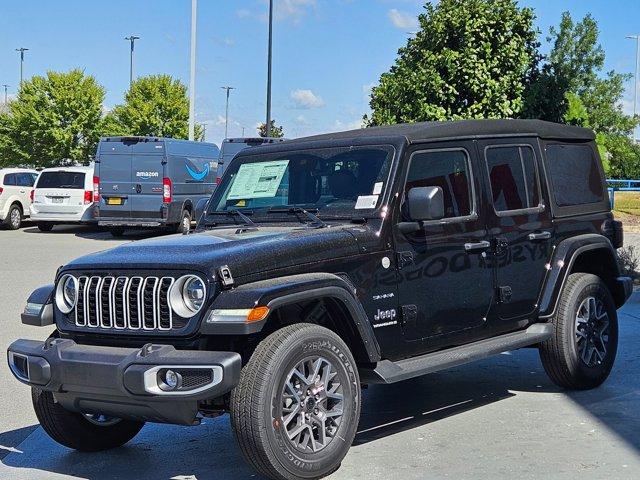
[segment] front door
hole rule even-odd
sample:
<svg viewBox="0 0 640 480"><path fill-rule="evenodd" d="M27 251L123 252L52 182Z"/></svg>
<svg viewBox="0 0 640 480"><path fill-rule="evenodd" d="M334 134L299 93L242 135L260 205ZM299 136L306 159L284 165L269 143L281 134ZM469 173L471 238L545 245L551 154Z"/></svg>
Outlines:
<svg viewBox="0 0 640 480"><path fill-rule="evenodd" d="M480 208L480 183L477 173L475 143L462 141L417 148L411 153L404 189L404 198L411 187L440 186L444 194L445 216L442 220L423 222L420 231L413 233L403 233L396 229L394 234L398 260L399 287L398 292L405 338L410 341L425 340L424 349L434 349L457 342L474 340L484 323L493 298L492 272L488 258L490 251L484 215ZM405 207L401 206L397 221L407 221Z"/></svg>
<svg viewBox="0 0 640 480"><path fill-rule="evenodd" d="M490 316L490 325L498 331L506 331L525 326L536 309L538 296L543 282L551 252L552 224L548 207L544 204L539 173L541 167L538 143L533 139L502 139L498 140L484 140L478 143L480 154L483 158L486 189L489 193L488 223L491 242L493 246L496 272L495 282L496 292L496 302Z"/></svg>

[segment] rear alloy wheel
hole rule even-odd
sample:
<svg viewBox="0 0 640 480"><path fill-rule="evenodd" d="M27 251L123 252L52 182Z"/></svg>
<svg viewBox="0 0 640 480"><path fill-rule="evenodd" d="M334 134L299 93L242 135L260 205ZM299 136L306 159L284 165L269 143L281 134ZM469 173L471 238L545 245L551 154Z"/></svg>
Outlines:
<svg viewBox="0 0 640 480"><path fill-rule="evenodd" d="M19 206L15 205L11 205L8 215L5 221L6 226L11 230L16 230L20 228L22 221L22 211Z"/></svg>
<svg viewBox="0 0 640 480"><path fill-rule="evenodd" d="M191 221L192 221L190 212L187 210L183 210L180 223L176 226L176 233L188 234L191 229Z"/></svg>
<svg viewBox="0 0 640 480"><path fill-rule="evenodd" d="M246 460L257 471L268 478L282 480L318 479L330 474L339 468L355 437L360 414L361 398L359 376L355 362L349 348L337 334L321 326L309 324L294 324L275 331L261 342L243 369L239 383L232 392L230 412L234 434Z"/></svg>
<svg viewBox="0 0 640 480"><path fill-rule="evenodd" d="M613 300L607 287L601 279L593 274L575 273L570 275L562 291L555 314L552 320L554 325L554 335L540 346L540 354L545 370L554 383L564 388L580 390L595 388L603 383L609 375L613 366L617 352L618 334L617 314Z"/></svg>

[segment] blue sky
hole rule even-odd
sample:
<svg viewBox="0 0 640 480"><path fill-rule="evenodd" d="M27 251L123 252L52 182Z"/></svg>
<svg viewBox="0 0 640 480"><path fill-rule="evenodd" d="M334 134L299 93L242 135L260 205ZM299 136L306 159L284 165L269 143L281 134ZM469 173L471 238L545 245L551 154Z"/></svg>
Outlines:
<svg viewBox="0 0 640 480"><path fill-rule="evenodd" d="M284 126L286 135L291 137L356 127L368 109L367 93L382 73L392 65L398 49L406 40L425 2L416 0L274 0L276 16L274 38L273 117ZM49 69L65 71L78 66L95 77L107 90L105 105L109 108L121 102L129 77L129 44L122 38L133 33L141 37L136 46L136 75L168 73L188 83L189 53L190 0L120 0L98 1L74 0L0 0L0 84L9 83L9 93L14 92L19 80L18 46L27 47L24 75L42 74ZM207 140L219 143L224 133L224 85L236 86L231 96L229 136L240 136L244 126L248 135L254 135L257 123L264 121L266 80L267 0L199 0L196 121L207 124ZM631 73L635 65L635 44L624 35L640 32L640 2L633 0L602 1L592 0L522 0L519 4L533 7L538 17L537 24L545 36L550 26L558 23L562 11L569 10L577 19L590 11L600 23L602 43L607 54L607 68ZM624 108L630 109L632 104L631 81Z"/></svg>

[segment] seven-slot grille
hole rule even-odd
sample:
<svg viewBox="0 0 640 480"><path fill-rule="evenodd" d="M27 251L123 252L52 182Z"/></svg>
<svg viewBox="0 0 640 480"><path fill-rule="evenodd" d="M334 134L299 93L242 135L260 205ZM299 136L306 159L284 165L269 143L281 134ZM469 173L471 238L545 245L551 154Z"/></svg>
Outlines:
<svg viewBox="0 0 640 480"><path fill-rule="evenodd" d="M170 330L174 328L174 314L169 305L169 290L176 280L172 277L108 276L103 277L95 276L80 276L78 280L79 289L77 305L69 317L78 326L82 327L114 329L119 330Z"/></svg>

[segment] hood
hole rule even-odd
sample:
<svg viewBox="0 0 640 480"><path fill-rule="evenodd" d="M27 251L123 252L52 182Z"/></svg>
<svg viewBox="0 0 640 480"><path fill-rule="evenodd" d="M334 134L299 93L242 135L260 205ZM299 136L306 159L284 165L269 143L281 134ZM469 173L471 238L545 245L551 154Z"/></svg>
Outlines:
<svg viewBox="0 0 640 480"><path fill-rule="evenodd" d="M359 252L356 231L363 230L352 225L333 226L320 229L302 228L295 226L261 227L256 231L239 231L237 226L210 230L187 235L173 235L126 243L115 248L81 257L66 265L64 269L85 270L107 269L116 270L136 269L155 270L170 269L199 271L209 276L221 265L228 265L236 278L249 274L353 255Z"/></svg>

